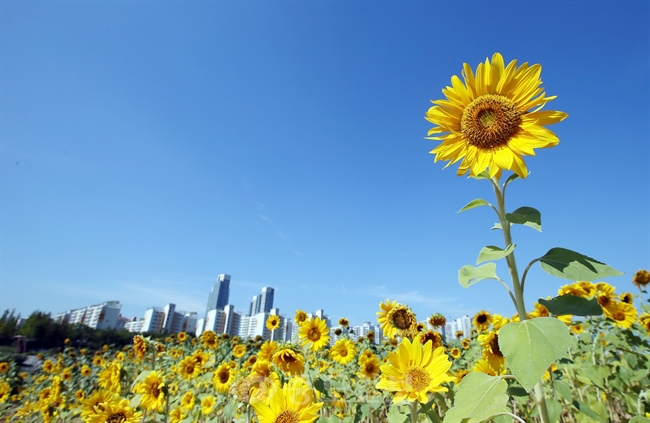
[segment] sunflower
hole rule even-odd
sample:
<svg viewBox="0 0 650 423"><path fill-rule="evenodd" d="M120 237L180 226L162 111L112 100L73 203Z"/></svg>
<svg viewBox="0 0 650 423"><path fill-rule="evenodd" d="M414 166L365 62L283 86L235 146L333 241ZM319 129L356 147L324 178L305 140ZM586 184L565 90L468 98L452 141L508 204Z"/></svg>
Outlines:
<svg viewBox="0 0 650 423"><path fill-rule="evenodd" d="M54 363L50 360L48 359L44 361L42 365L42 370L47 373L51 373L53 372L55 368Z"/></svg>
<svg viewBox="0 0 650 423"><path fill-rule="evenodd" d="M354 342L348 339L344 338L340 339L331 347L330 352L331 358L341 364L346 364L352 361L356 354L356 348Z"/></svg>
<svg viewBox="0 0 650 423"><path fill-rule="evenodd" d="M635 273L635 274L632 280L632 281L639 289L643 289L649 282L650 284L650 272L647 270L640 270Z"/></svg>
<svg viewBox="0 0 650 423"><path fill-rule="evenodd" d="M501 352L498 340L498 335L496 331L490 331L490 332L483 334L478 337L479 342L483 348L482 357L487 360L492 368L497 369L503 368L505 359L503 353Z"/></svg>
<svg viewBox="0 0 650 423"><path fill-rule="evenodd" d="M188 391L182 396L180 406L184 409L189 412L190 411L194 408L195 404L195 397L192 391Z"/></svg>
<svg viewBox="0 0 650 423"><path fill-rule="evenodd" d="M456 385L460 384L460 383L464 377L468 375L470 372L470 371L465 369L461 369L457 371L455 375L455 381L454 381Z"/></svg>
<svg viewBox="0 0 650 423"><path fill-rule="evenodd" d="M270 315L267 320L266 323L266 328L272 331L277 330L280 326L280 320L279 316L275 315Z"/></svg>
<svg viewBox="0 0 650 423"><path fill-rule="evenodd" d="M188 356L183 359L179 364L178 371L184 379L189 380L198 377L200 373L201 366L196 362L192 356Z"/></svg>
<svg viewBox="0 0 650 423"><path fill-rule="evenodd" d="M370 357L359 361L360 371L356 373L360 377L372 380L376 378L379 373L380 369L380 363L377 357L373 355Z"/></svg>
<svg viewBox="0 0 650 423"><path fill-rule="evenodd" d="M479 333L488 329L492 321L492 317L490 313L484 310L482 310L473 317L473 323Z"/></svg>
<svg viewBox="0 0 650 423"><path fill-rule="evenodd" d="M629 329L636 320L637 316L637 309L631 304L615 301L609 303L608 308L602 308L606 317L614 321L614 325L620 328Z"/></svg>
<svg viewBox="0 0 650 423"><path fill-rule="evenodd" d="M175 407L170 411L169 415L169 419L170 423L180 423L185 417L185 416L183 412L180 407Z"/></svg>
<svg viewBox="0 0 650 423"><path fill-rule="evenodd" d="M294 377L280 389L274 390L267 401L263 402L253 396L251 399L251 405L254 409L260 423L311 423L319 417L319 411L324 403L314 403L312 389L306 384L302 378Z"/></svg>
<svg viewBox="0 0 650 423"><path fill-rule="evenodd" d="M135 409L130 406L130 401L126 399L121 399L117 402L110 402L102 403L103 409L96 414L91 416L87 422L92 423L111 423L115 422L126 423L138 423L142 420L143 416L142 412L135 411Z"/></svg>
<svg viewBox="0 0 650 423"><path fill-rule="evenodd" d="M456 339L460 339L464 337L464 332L461 330L457 330L459 331L456 331L455 335Z"/></svg>
<svg viewBox="0 0 650 423"><path fill-rule="evenodd" d="M216 400L214 396L208 395L202 399L201 404L201 412L203 415L207 415L211 413L216 403Z"/></svg>
<svg viewBox="0 0 650 423"><path fill-rule="evenodd" d="M101 390L93 393L82 402L81 407L81 418L88 422L94 416L105 410L106 404L111 403L115 404L120 401L120 397L115 393L103 390Z"/></svg>
<svg viewBox="0 0 650 423"><path fill-rule="evenodd" d="M509 318L502 316L498 314L494 314L492 317L492 322L491 322L494 329L495 330L497 331L510 322Z"/></svg>
<svg viewBox="0 0 650 423"><path fill-rule="evenodd" d="M451 349L450 354L452 358L456 359L460 358L461 354L461 350L459 348L455 347Z"/></svg>
<svg viewBox="0 0 650 423"><path fill-rule="evenodd" d="M439 313L434 313L436 314L431 315L428 320L429 325L435 328L438 327L444 327L446 324L446 319L443 315Z"/></svg>
<svg viewBox="0 0 650 423"><path fill-rule="evenodd" d="M553 147L559 143L557 136L543 126L556 123L565 119L568 115L558 111L538 111L555 96L546 97L541 86L541 66L537 64L530 66L526 62L517 68L517 61L513 60L506 66L500 53L494 53L491 64L488 59L477 66L476 75L468 64L464 64L462 73L464 84L456 74L451 79L452 86L442 90L447 99L432 101L435 105L428 110L424 118L436 126L428 131L429 139L443 141L440 145L430 152L435 155L434 161L449 160L449 165L461 160L457 175L464 175L469 171L471 176L477 176L488 168L490 178L501 175L501 170L511 170L524 179L529 174L522 156L536 155L534 149Z"/></svg>
<svg viewBox="0 0 650 423"><path fill-rule="evenodd" d="M639 318L638 320L640 325L644 327L648 333L649 337L650 335L650 313L643 313Z"/></svg>
<svg viewBox="0 0 650 423"><path fill-rule="evenodd" d="M238 400L243 403L249 403L250 401L252 390L253 390L255 381L254 378L247 377L239 379L234 385L232 389L233 393Z"/></svg>
<svg viewBox="0 0 650 423"><path fill-rule="evenodd" d="M348 319L343 317L344 318L340 318L338 321L339 326L346 328L349 326L349 321Z"/></svg>
<svg viewBox="0 0 650 423"><path fill-rule="evenodd" d="M273 341L267 341L262 344L257 355L258 358L263 361L271 361L274 353L278 348L277 342Z"/></svg>
<svg viewBox="0 0 650 423"><path fill-rule="evenodd" d="M435 350L435 349L443 346L443 342L441 334L438 332L429 330L420 334L416 336L415 340L419 341L423 345L430 341L431 341L431 348Z"/></svg>
<svg viewBox="0 0 650 423"><path fill-rule="evenodd" d="M388 337L393 338L398 335L404 337L416 331L417 320L414 314L407 305L398 305L391 308L387 313L385 322L386 330L382 325L382 329Z"/></svg>
<svg viewBox="0 0 650 423"><path fill-rule="evenodd" d="M206 353L199 349L194 352L191 357L194 362L200 367L204 366L209 360L210 359L210 355ZM183 351L180 351L181 356L183 355Z"/></svg>
<svg viewBox="0 0 650 423"><path fill-rule="evenodd" d="M251 395L262 401L266 401L268 398L272 390L280 387L280 377L271 369L269 361L258 361L253 366L251 374L247 378L252 380L253 384L251 388Z"/></svg>
<svg viewBox="0 0 650 423"><path fill-rule="evenodd" d="M301 375L304 371L305 358L301 353L290 347L285 347L275 352L273 356L273 363L281 369L282 371L287 372L293 375Z"/></svg>
<svg viewBox="0 0 650 423"><path fill-rule="evenodd" d="M75 393L75 396L78 402L81 403L85 398L85 394L83 390L82 389L78 389Z"/></svg>
<svg viewBox="0 0 650 423"><path fill-rule="evenodd" d="M299 329L299 336L302 341L303 348L308 345L313 351L317 351L329 343L329 332L327 328L326 322L318 317L313 317L302 324Z"/></svg>
<svg viewBox="0 0 650 423"><path fill-rule="evenodd" d="M381 326L384 335L388 336L389 338L393 338L395 335L391 336L392 331L390 323L387 319L389 314L392 309L398 307L400 304L395 301L391 301L387 299L385 302L379 304L380 310L377 314L377 319Z"/></svg>
<svg viewBox="0 0 650 423"><path fill-rule="evenodd" d="M218 343L217 337L215 333L212 331L204 331L201 335L200 339L203 346L210 349L214 349L217 347Z"/></svg>
<svg viewBox="0 0 650 423"><path fill-rule="evenodd" d="M6 362L0 362L0 373L4 373L8 371L9 369L9 364Z"/></svg>
<svg viewBox="0 0 650 423"><path fill-rule="evenodd" d="M426 403L429 401L428 392L444 392L449 390L441 384L454 379L446 373L452 365L442 347L433 350L429 342L424 345L416 341L412 342L407 338L403 338L397 352L390 352L388 356L390 364L381 366L381 377L375 388L396 392L393 398L394 403L404 400Z"/></svg>
<svg viewBox="0 0 650 423"><path fill-rule="evenodd" d="M375 335L374 331L370 331L366 333L366 338L369 342L373 343L375 339Z"/></svg>
<svg viewBox="0 0 650 423"><path fill-rule="evenodd" d="M299 326L306 321L307 321L308 317L307 313L305 311L301 310L297 310L295 313L294 318L294 320Z"/></svg>
<svg viewBox="0 0 650 423"><path fill-rule="evenodd" d="M144 358L145 354L146 354L147 346L145 339L141 336L140 335L136 335L133 339L133 349L137 357L137 358L141 359Z"/></svg>
<svg viewBox="0 0 650 423"><path fill-rule="evenodd" d="M246 346L242 344L238 344L234 346L232 353L235 358L241 358L246 352Z"/></svg>
<svg viewBox="0 0 650 423"><path fill-rule="evenodd" d="M179 332L176 337L179 342L183 342L187 340L188 336L187 336L186 332Z"/></svg>
<svg viewBox="0 0 650 423"><path fill-rule="evenodd" d="M578 335L584 331L584 327L583 323L577 323L569 327L570 332L576 335Z"/></svg>
<svg viewBox="0 0 650 423"><path fill-rule="evenodd" d="M235 376L230 367L227 363L223 363L215 370L214 375L212 380L215 388L218 392L227 392L234 380Z"/></svg>
<svg viewBox="0 0 650 423"><path fill-rule="evenodd" d="M621 302L631 304L633 303L633 296L631 293L628 292L620 294L619 299Z"/></svg>
<svg viewBox="0 0 650 423"><path fill-rule="evenodd" d="M491 365L489 361L485 358L482 358L476 362L473 367L472 371L485 373L491 376L496 376L501 375L507 372L503 366L496 368Z"/></svg>
<svg viewBox="0 0 650 423"><path fill-rule="evenodd" d="M121 389L121 382L122 366L117 362L111 362L107 367L98 372L98 382L99 386L115 393L119 393Z"/></svg>
<svg viewBox="0 0 650 423"><path fill-rule="evenodd" d="M257 362L258 358L256 355L252 355L248 357L248 359L244 362L243 366L247 367L251 367Z"/></svg>
<svg viewBox="0 0 650 423"><path fill-rule="evenodd" d="M163 407L165 403L165 393L163 389L165 385L162 375L157 372L158 371L153 370L140 382L134 387L134 393L141 394L140 405L147 410L154 410L160 413L163 411Z"/></svg>

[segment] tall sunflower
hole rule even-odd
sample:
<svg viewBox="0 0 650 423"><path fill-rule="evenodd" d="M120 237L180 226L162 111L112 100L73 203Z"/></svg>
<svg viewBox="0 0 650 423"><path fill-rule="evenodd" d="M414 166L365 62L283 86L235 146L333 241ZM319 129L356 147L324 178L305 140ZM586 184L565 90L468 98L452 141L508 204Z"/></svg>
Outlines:
<svg viewBox="0 0 650 423"><path fill-rule="evenodd" d="M529 173L522 156L535 155L534 148L548 148L558 144L559 140L555 134L543 126L563 121L569 115L558 111L539 111L548 102L556 96L547 96L541 85L541 65L537 64L530 66L526 62L517 68L517 61L513 60L506 67L502 55L496 52L491 59L477 65L476 74L466 62L463 66L462 75L464 82L455 74L451 79L451 85L442 90L447 99L432 101L434 105L427 111L425 119L437 126L428 131L429 139L443 142L430 152L435 155L434 161L449 160L449 165L461 161L457 173L462 176L469 171L471 176L477 176L488 168L490 177L499 176L502 170L511 170L524 179Z"/></svg>
<svg viewBox="0 0 650 423"><path fill-rule="evenodd" d="M279 328L280 326L280 320L279 316L275 315L270 315L267 320L266 323L266 328L273 331L274 330Z"/></svg>
<svg viewBox="0 0 650 423"><path fill-rule="evenodd" d="M395 392L393 399L395 403L404 400L426 403L429 401L428 392L444 392L449 390L441 384L455 379L447 373L452 364L445 353L443 347L433 350L429 341L425 346L416 341L411 342L408 338L403 338L397 352L390 352L388 356L390 364L380 366L382 374L376 388Z"/></svg>
<svg viewBox="0 0 650 423"><path fill-rule="evenodd" d="M303 347L308 345L313 351L317 351L329 343L329 332L325 321L317 317L313 317L302 324L299 329L299 334Z"/></svg>
<svg viewBox="0 0 650 423"><path fill-rule="evenodd" d="M319 417L318 413L324 403L314 403L312 389L306 384L302 378L294 377L280 389L274 390L269 398L266 402L261 401L253 396L250 403L256 413L260 423L311 423Z"/></svg>
<svg viewBox="0 0 650 423"><path fill-rule="evenodd" d="M354 342L345 338L337 340L335 344L331 347L330 352L331 358L341 364L346 364L350 362L355 358L356 352L356 348Z"/></svg>

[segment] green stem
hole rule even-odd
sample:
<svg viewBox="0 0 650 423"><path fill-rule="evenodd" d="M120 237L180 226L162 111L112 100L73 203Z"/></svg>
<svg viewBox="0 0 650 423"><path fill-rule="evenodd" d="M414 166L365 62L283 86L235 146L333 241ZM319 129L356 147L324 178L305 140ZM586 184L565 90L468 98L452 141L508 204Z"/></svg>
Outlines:
<svg viewBox="0 0 650 423"><path fill-rule="evenodd" d="M418 406L419 404L417 400L414 400L411 404L411 423L417 423L418 421L417 417L418 415Z"/></svg>

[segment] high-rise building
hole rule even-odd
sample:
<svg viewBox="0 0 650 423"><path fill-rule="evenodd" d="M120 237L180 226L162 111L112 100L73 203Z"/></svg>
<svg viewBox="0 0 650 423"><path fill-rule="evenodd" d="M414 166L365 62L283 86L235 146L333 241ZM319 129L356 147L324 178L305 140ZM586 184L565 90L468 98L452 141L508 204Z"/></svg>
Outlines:
<svg viewBox="0 0 650 423"><path fill-rule="evenodd" d="M249 313L248 315L251 316L256 314L259 312L259 308L261 299L260 300L260 295L254 295L252 299L250 306Z"/></svg>
<svg viewBox="0 0 650 423"><path fill-rule="evenodd" d="M210 292L206 309L206 315L211 310L215 309L219 310L223 310L228 303L229 299L229 293L230 275L224 274L220 274L217 279Z"/></svg>
<svg viewBox="0 0 650 423"><path fill-rule="evenodd" d="M103 303L89 306L60 313L54 317L54 320L60 323L77 324L83 324L94 329L113 329L117 327L121 308L119 301L109 301Z"/></svg>
<svg viewBox="0 0 650 423"><path fill-rule="evenodd" d="M273 307L274 293L274 288L270 287L263 287L260 299L260 304L259 308L258 313L260 312L269 313Z"/></svg>
<svg viewBox="0 0 650 423"><path fill-rule="evenodd" d="M462 338L469 338L471 335L471 319L466 315L464 316L452 321L448 321L443 329L442 334L446 337L447 341L455 339L457 332L463 332Z"/></svg>

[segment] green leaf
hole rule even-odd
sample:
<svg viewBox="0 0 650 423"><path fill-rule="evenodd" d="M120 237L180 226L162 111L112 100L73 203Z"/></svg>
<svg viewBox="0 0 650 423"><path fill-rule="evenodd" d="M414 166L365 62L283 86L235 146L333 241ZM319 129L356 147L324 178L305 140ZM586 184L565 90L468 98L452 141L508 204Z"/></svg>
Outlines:
<svg viewBox="0 0 650 423"><path fill-rule="evenodd" d="M473 178L477 180L481 180L490 179L488 170L484 170L484 171L475 176L469 176L469 178Z"/></svg>
<svg viewBox="0 0 650 423"><path fill-rule="evenodd" d="M562 411L562 405L557 401L553 399L547 399L546 402L549 419L550 422L558 422L559 417Z"/></svg>
<svg viewBox="0 0 650 423"><path fill-rule="evenodd" d="M410 420L410 416L411 415L400 412L399 408L394 403L389 409L387 415L387 417L388 423L403 423L407 421L405 420Z"/></svg>
<svg viewBox="0 0 650 423"><path fill-rule="evenodd" d="M502 230L502 225L499 223L495 223L491 229L492 230Z"/></svg>
<svg viewBox="0 0 650 423"><path fill-rule="evenodd" d="M557 247L552 249L539 259L542 269L553 276L574 281L591 281L604 277L624 275L623 273L603 263L584 255L567 249Z"/></svg>
<svg viewBox="0 0 650 423"><path fill-rule="evenodd" d="M554 380L553 384L556 392L564 399L568 402L572 402L573 397L570 385L566 382L562 380Z"/></svg>
<svg viewBox="0 0 650 423"><path fill-rule="evenodd" d="M509 323L502 327L498 334L498 341L500 349L507 360L508 365L517 380L528 393L542 377L548 368L550 364L566 355L571 344L571 336L566 325L556 318L552 317L543 317L530 320Z"/></svg>
<svg viewBox="0 0 650 423"><path fill-rule="evenodd" d="M498 279L496 272L496 263L488 263L478 267L467 265L458 270L458 278L460 285L466 288L484 279Z"/></svg>
<svg viewBox="0 0 650 423"><path fill-rule="evenodd" d="M456 423L460 422L477 423L485 421L497 415L509 412L506 406L508 399L508 395L506 394L507 384L502 378L488 375L480 372L472 372L465 376L460 384L456 393L453 407L447 411L443 423Z"/></svg>
<svg viewBox="0 0 650 423"><path fill-rule="evenodd" d="M324 381L319 377L314 380L314 388L323 394L327 397L329 397L329 394Z"/></svg>
<svg viewBox="0 0 650 423"><path fill-rule="evenodd" d="M458 213L475 208L483 206L490 206L492 205L485 200L480 198L478 198L471 201L457 212Z"/></svg>
<svg viewBox="0 0 650 423"><path fill-rule="evenodd" d="M603 421L601 417L595 412L586 404L580 401L575 400L573 403L574 407L587 416L592 419L601 422Z"/></svg>
<svg viewBox="0 0 650 423"><path fill-rule="evenodd" d="M493 261L498 260L507 256L514 251L516 244L509 244L505 250L498 247L490 245L482 248L477 259L477 265L483 262L488 261Z"/></svg>
<svg viewBox="0 0 650 423"><path fill-rule="evenodd" d="M647 418L642 416L636 416L629 420L629 423L650 423L650 419Z"/></svg>
<svg viewBox="0 0 650 423"><path fill-rule="evenodd" d="M539 299L538 303L544 306L555 316L569 315L584 316L598 316L603 314L603 311L596 298L588 299L568 294L552 298L551 300Z"/></svg>
<svg viewBox="0 0 650 423"><path fill-rule="evenodd" d="M515 224L521 224L532 228L542 233L541 226L541 213L537 210L531 207L521 207L510 213L506 213L506 218L510 223Z"/></svg>
<svg viewBox="0 0 650 423"><path fill-rule="evenodd" d="M519 177L520 176L515 173L513 173L513 174L509 176L504 184L504 188L511 182L519 178Z"/></svg>

